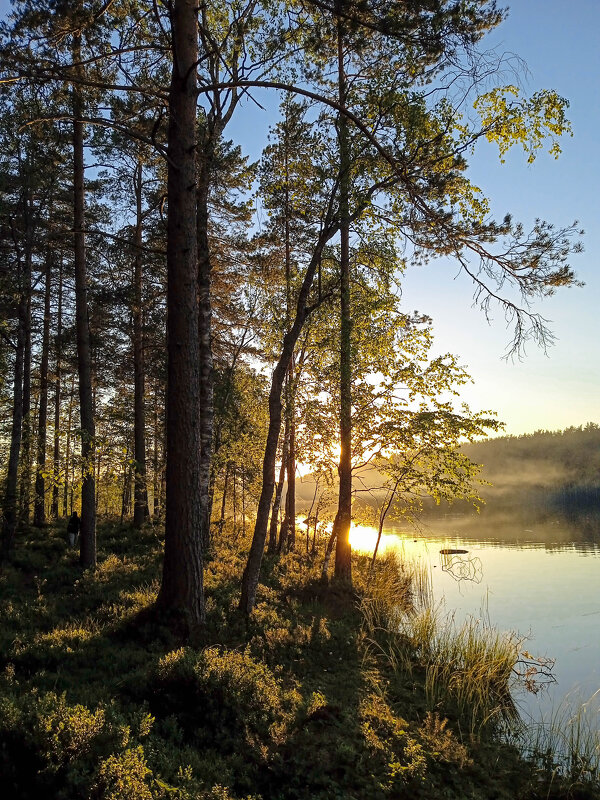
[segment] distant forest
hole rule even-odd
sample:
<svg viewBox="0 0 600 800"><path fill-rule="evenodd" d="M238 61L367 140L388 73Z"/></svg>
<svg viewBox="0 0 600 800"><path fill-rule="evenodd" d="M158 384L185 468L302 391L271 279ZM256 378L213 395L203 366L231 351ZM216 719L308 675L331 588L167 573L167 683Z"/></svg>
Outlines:
<svg viewBox="0 0 600 800"><path fill-rule="evenodd" d="M590 422L584 426L568 428L562 431L537 431L533 434L500 437L463 446L462 451L473 461L482 465L481 478L491 484L482 486L480 494L485 503L483 510L490 512L518 510L526 509L539 515L563 514L567 516L600 513L600 425ZM443 504L447 512L448 506Z"/></svg>

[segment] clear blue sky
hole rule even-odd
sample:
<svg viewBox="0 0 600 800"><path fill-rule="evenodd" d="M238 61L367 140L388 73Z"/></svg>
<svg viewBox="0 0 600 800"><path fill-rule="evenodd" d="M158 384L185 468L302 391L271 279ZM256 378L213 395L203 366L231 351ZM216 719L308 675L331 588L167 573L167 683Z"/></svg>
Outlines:
<svg viewBox="0 0 600 800"><path fill-rule="evenodd" d="M472 288L468 280L446 263L408 270L403 289L407 309L420 309L432 316L438 350L458 353L476 382L462 393L474 409L495 409L507 425L506 432L516 434L542 429L556 429L592 421L600 423L600 273L596 265L600 249L600 163L598 145L600 126L600 0L517 0L504 4L509 6L509 19L488 38L487 44L516 54L526 61L529 72L523 79L524 89L531 93L541 88L553 89L570 100L569 117L573 125L574 137L563 141L563 153L558 161L542 153L533 165L527 165L523 154L513 153L502 166L492 145L482 148L473 161L472 177L490 199L495 217L502 218L507 211L529 226L537 216L564 227L577 219L585 230L584 253L573 257L572 263L585 287L562 290L536 307L549 321L558 341L546 354L529 345L525 360L513 362L501 359L511 338L500 313L490 326L480 311L472 307ZM256 158L274 114L247 107L240 110L226 132ZM0 13L6 13L10 3L0 0Z"/></svg>
<svg viewBox="0 0 600 800"><path fill-rule="evenodd" d="M472 177L492 201L493 214L499 219L508 211L528 225L538 216L562 227L577 219L585 230L583 254L573 256L572 264L586 287L563 290L536 307L549 321L558 340L546 355L531 344L523 361L506 362L501 359L510 337L500 312L489 326L479 310L472 308L472 292L468 280L444 264L408 272L403 290L408 307L420 308L433 316L437 347L460 354L476 383L463 393L473 408L495 409L507 425L506 432L516 434L600 421L600 307L600 273L597 262L600 251L600 225L598 135L600 123L599 83L600 79L600 0L513 0L508 19L488 40L526 60L529 72L524 88L531 92L541 88L554 89L570 101L569 115L575 135L563 141L563 152L558 161L544 154L532 165L527 165L524 156L516 151L502 166L492 145L483 147L473 162Z"/></svg>

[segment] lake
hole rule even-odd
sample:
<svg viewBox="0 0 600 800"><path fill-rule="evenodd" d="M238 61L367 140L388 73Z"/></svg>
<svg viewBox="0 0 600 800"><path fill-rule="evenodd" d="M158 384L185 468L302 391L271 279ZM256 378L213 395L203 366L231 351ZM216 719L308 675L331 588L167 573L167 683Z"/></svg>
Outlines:
<svg viewBox="0 0 600 800"><path fill-rule="evenodd" d="M533 656L556 660L552 672L557 682L548 684L536 694L516 689L515 697L523 718L535 721L548 720L558 712L562 718L566 709L575 709L600 689L600 530L597 521L577 524L559 520L542 523L527 523L520 519L493 520L484 516L448 516L421 524L418 531L389 527L385 529L379 549L395 548L405 557L419 560L429 568L434 599L459 622L468 616L485 620L502 631L513 631L527 638L523 646ZM358 525L352 534L353 547L372 552L376 537L376 530ZM587 711L600 729L597 697ZM440 550L466 550L460 554L441 554Z"/></svg>

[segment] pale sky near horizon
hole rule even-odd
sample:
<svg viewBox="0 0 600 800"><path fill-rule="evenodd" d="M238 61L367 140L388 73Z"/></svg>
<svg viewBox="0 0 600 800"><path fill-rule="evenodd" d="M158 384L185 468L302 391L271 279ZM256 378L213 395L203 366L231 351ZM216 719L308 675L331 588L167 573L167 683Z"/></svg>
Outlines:
<svg viewBox="0 0 600 800"><path fill-rule="evenodd" d="M506 424L506 433L517 434L600 421L600 336L596 335L600 316L600 273L596 265L600 249L598 132L600 128L600 0L500 0L499 6L509 6L509 18L486 39L486 46L517 54L527 65L528 75L521 79L526 94L542 88L553 89L570 101L569 115L575 136L563 140L563 152L558 161L544 153L530 166L522 153L513 152L501 166L495 147L485 145L473 160L470 174L490 200L493 214L499 220L508 212L529 227L537 217L553 222L559 229L577 220L585 231L583 254L573 256L571 264L586 287L559 290L555 296L537 304L536 309L549 319L557 342L544 354L531 343L522 362L501 359L511 338L499 311L489 326L480 310L472 307L473 288L465 276L456 276L459 268L443 263L408 269L402 284L406 310L417 309L432 316L437 349L457 353L475 381L461 393L474 410L493 409ZM263 129L260 115L254 108L250 125L242 107L226 132L256 159L274 116L265 112ZM10 6L7 0L0 0L0 14L4 15Z"/></svg>

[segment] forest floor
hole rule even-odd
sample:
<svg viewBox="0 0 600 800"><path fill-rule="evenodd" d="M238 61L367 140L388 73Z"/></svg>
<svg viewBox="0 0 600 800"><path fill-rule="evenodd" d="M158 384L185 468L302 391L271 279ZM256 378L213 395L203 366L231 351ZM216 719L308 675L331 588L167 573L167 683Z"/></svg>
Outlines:
<svg viewBox="0 0 600 800"><path fill-rule="evenodd" d="M367 560L354 558L354 592L320 582L318 560L298 552L265 561L257 608L250 622L238 615L237 605L247 543L227 532L206 568L207 625L201 641L185 647L148 614L158 591L162 545L160 531L148 526L139 531L106 521L98 529L99 560L97 570L81 572L76 551L67 547L64 528L32 529L19 537L13 561L0 572L0 794L10 800L151 800L158 797L180 800L383 800L387 798L497 799L600 798L599 785L559 775L551 755L532 761L523 759L516 748L501 741L496 724L474 723L456 703L450 685L433 700L422 655L404 647L400 661L391 657L390 632L378 623L401 604L410 613L411 581L398 575L397 564L382 561L375 576L367 580Z"/></svg>

